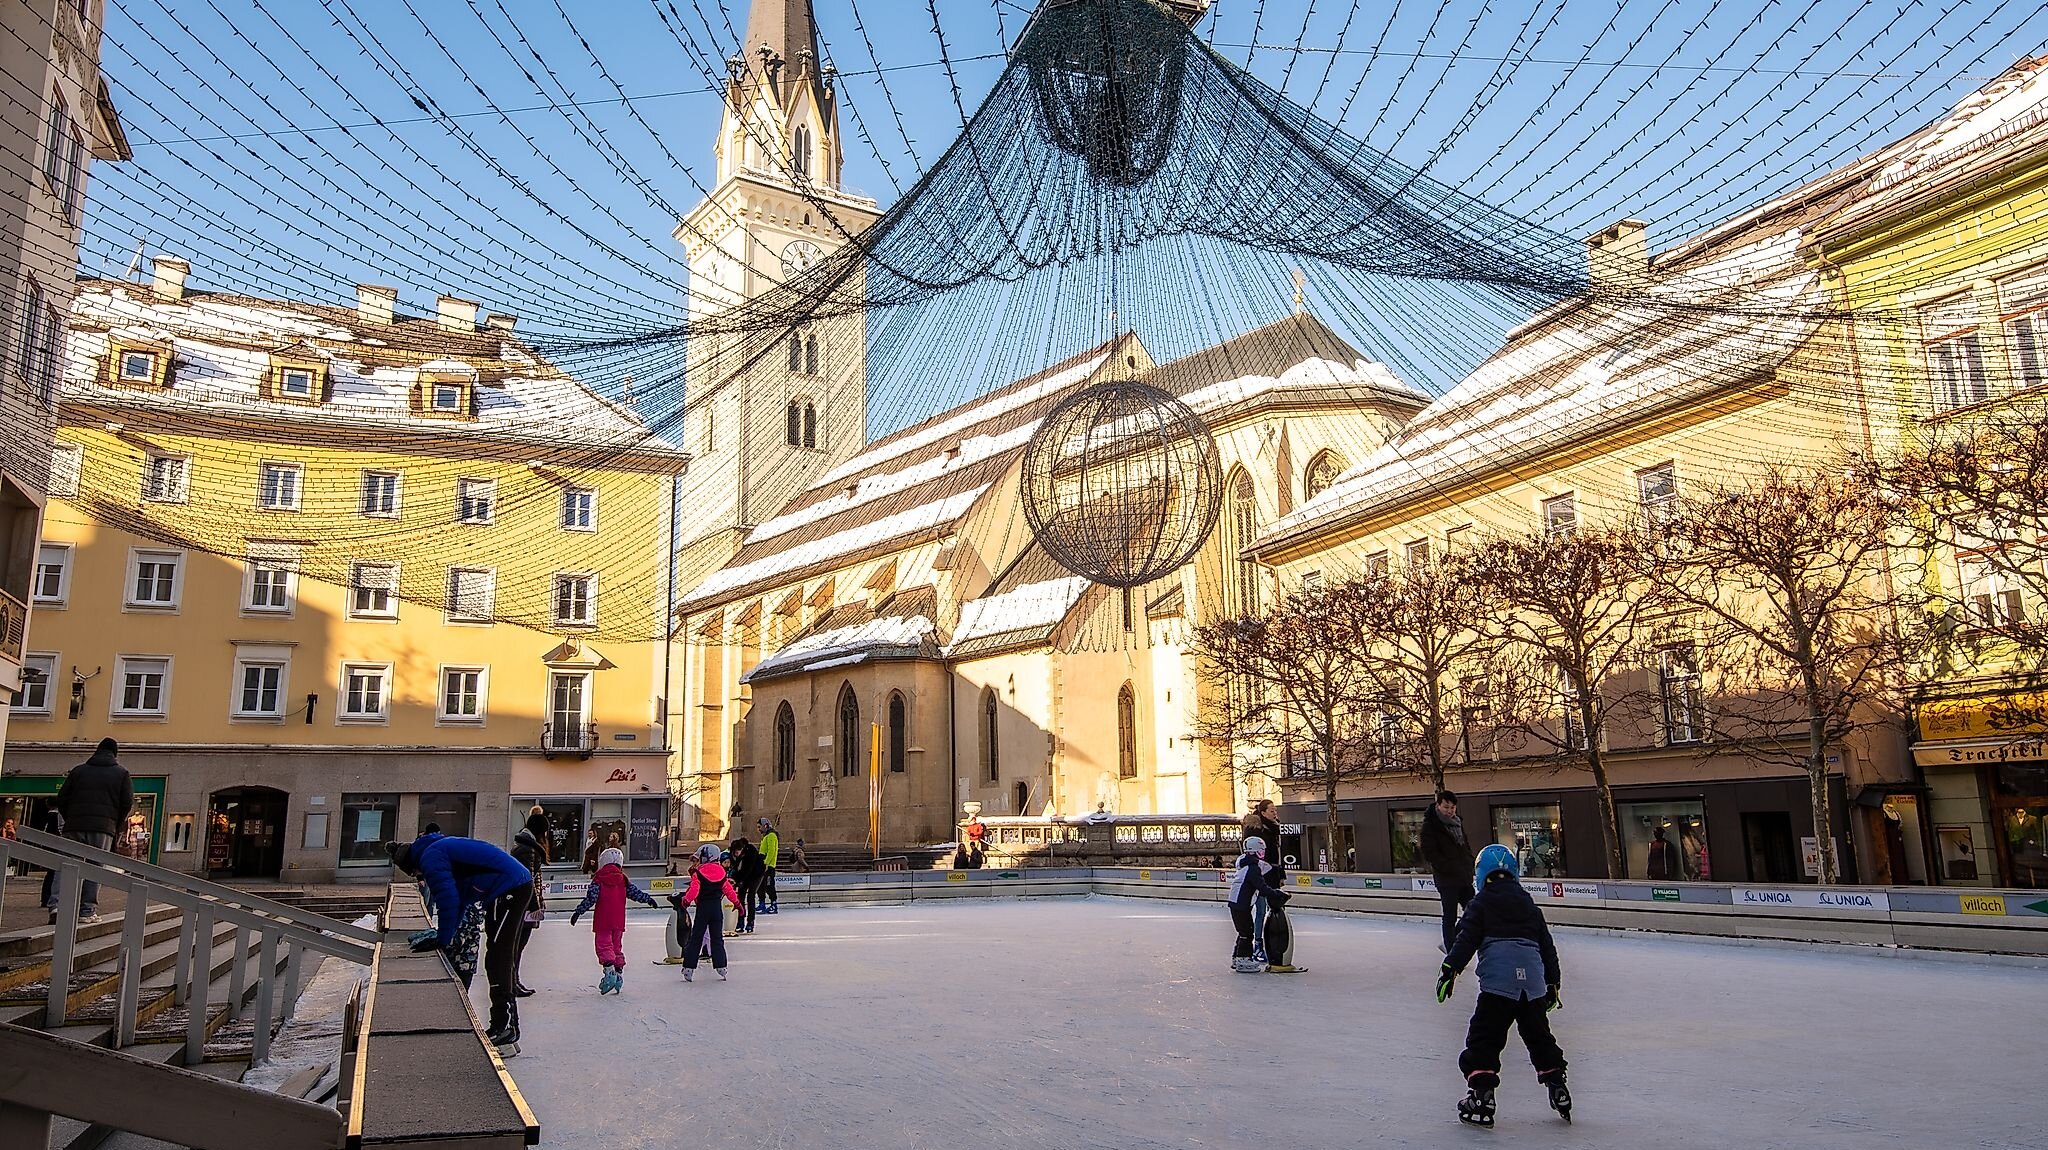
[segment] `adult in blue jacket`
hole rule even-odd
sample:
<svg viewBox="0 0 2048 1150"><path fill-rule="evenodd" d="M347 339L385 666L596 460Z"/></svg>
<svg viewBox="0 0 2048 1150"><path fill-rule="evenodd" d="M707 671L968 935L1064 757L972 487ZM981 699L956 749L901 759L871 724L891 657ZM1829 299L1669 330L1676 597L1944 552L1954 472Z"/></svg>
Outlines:
<svg viewBox="0 0 2048 1150"><path fill-rule="evenodd" d="M386 844L395 866L423 881L435 905L438 931L419 939L413 949L447 948L454 944L470 906L482 906L485 915L482 927L485 970L490 993L491 1024L488 1036L503 1054L516 1054L519 1028L513 978L521 924L534 895L532 872L507 852L487 842L428 831L409 844Z"/></svg>

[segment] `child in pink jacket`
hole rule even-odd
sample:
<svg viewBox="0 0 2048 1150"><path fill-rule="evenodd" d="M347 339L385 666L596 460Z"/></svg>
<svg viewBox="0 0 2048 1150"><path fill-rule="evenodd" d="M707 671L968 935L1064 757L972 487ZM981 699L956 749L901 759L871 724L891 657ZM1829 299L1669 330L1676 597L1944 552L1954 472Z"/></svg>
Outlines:
<svg viewBox="0 0 2048 1150"><path fill-rule="evenodd" d="M595 908L594 919L596 956L605 970L599 985L600 994L617 993L622 990L625 961L623 941L626 918L626 903L629 898L653 908L659 905L649 893L632 883L623 870L624 855L618 848L607 848L599 854L597 868L584 898L569 918L573 926L581 915Z"/></svg>
<svg viewBox="0 0 2048 1150"><path fill-rule="evenodd" d="M701 953L707 950L719 979L727 978L727 960L722 938L723 903L728 903L738 910L742 904L740 895L719 860L719 848L714 844L704 844L699 849L687 889L679 898L679 906L690 906L694 912L690 930L685 940L683 962L684 981L691 981Z"/></svg>

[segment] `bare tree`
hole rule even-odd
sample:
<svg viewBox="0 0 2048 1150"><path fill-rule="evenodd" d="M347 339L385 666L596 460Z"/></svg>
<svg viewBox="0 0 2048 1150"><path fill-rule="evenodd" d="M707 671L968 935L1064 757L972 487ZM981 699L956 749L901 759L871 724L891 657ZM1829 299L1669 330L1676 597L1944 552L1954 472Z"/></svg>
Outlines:
<svg viewBox="0 0 2048 1150"><path fill-rule="evenodd" d="M1607 763L1607 732L1615 719L1642 715L1644 694L1623 687L1646 662L1642 639L1663 603L1652 575L1657 543L1644 525L1581 527L1571 532L1546 532L1491 540L1474 553L1474 576L1495 591L1505 608L1497 617L1496 630L1505 643L1492 686L1502 701L1496 721L1564 756L1576 757L1590 775L1598 794L1608 878L1626 877L1626 861Z"/></svg>
<svg viewBox="0 0 2048 1150"><path fill-rule="evenodd" d="M1717 677L1715 734L1731 736L1731 747L1756 759L1797 765L1807 774L1823 884L1839 880L1827 771L1828 750L1857 732L1897 722L1903 651L1888 571L1888 525L1895 510L1865 472L1844 463L1807 470L1769 465L1745 483L1705 488L1683 499L1670 527L1672 559L1661 567L1665 587L1675 600L1696 613L1706 631L1702 645Z"/></svg>
<svg viewBox="0 0 2048 1150"><path fill-rule="evenodd" d="M1353 640L1369 657L1366 670L1378 687L1372 738L1385 765L1427 777L1434 790L1443 790L1446 770L1455 760L1452 747L1470 743L1460 737L1469 714L1460 685L1486 678L1493 644L1485 628L1500 604L1490 586L1475 578L1471 555L1463 550L1401 564L1393 570L1371 570L1351 581ZM1401 734L1380 728L1383 715Z"/></svg>
<svg viewBox="0 0 2048 1150"><path fill-rule="evenodd" d="M1189 643L1202 689L1195 724L1196 735L1219 746L1234 777L1261 775L1319 786L1324 800L1328 841L1333 852L1338 842L1337 795L1341 783L1369 774L1372 765L1356 738L1377 691L1356 638L1357 591L1353 585L1340 583L1305 589L1258 615L1219 619L1196 628Z"/></svg>

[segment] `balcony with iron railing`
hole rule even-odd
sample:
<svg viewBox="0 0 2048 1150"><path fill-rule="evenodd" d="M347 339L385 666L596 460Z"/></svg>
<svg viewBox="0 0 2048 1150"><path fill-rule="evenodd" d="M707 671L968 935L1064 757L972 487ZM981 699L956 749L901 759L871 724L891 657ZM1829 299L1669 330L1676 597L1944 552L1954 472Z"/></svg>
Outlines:
<svg viewBox="0 0 2048 1150"><path fill-rule="evenodd" d="M586 723L562 723L550 722L542 726L540 743L544 758L551 759L562 756L573 756L588 760L594 753L600 740L597 725Z"/></svg>

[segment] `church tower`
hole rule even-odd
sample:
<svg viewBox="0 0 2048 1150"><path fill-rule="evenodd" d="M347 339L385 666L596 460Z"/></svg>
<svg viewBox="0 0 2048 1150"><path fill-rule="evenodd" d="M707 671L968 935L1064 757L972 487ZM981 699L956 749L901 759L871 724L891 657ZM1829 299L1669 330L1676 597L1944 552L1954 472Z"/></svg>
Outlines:
<svg viewBox="0 0 2048 1150"><path fill-rule="evenodd" d="M690 271L687 312L693 322L748 303L824 259L880 218L879 204L841 188L842 151L836 101L836 71L821 55L811 0L752 0L743 46L728 61L729 83L715 151L717 180L711 192L677 227L673 236L686 247ZM865 318L857 314L817 320L799 329L693 339L688 350L686 445L694 456L686 483L682 573L687 587L732 557L747 530L775 514L825 470L865 445Z"/></svg>

